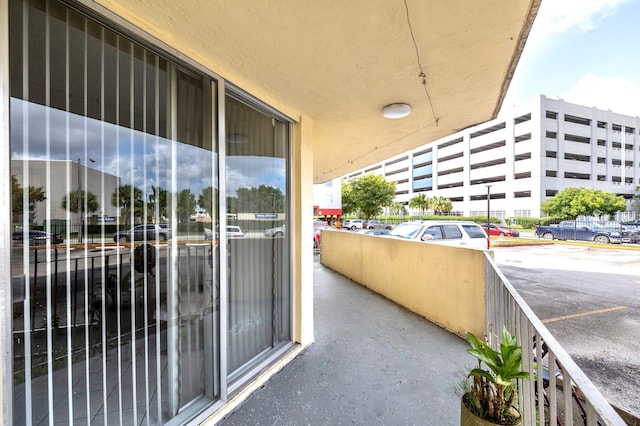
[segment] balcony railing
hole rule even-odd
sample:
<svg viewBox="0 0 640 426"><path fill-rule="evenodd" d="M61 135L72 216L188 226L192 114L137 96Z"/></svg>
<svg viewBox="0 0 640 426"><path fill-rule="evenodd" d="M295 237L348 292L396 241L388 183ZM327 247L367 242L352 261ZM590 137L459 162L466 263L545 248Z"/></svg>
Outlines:
<svg viewBox="0 0 640 426"><path fill-rule="evenodd" d="M490 255L486 255L486 328L486 334L491 346L498 347L501 330L505 325L517 338L519 343L523 348L523 365L533 380L520 380L520 409L525 425L543 424L556 425L571 425L575 424L594 425L622 425L626 424L613 408L572 359L496 266Z"/></svg>

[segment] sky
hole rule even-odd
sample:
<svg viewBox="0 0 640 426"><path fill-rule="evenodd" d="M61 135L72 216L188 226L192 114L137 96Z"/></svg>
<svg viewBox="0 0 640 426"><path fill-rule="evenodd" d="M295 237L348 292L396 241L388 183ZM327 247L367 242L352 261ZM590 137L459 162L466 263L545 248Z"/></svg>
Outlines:
<svg viewBox="0 0 640 426"><path fill-rule="evenodd" d="M535 97L540 95L569 102L634 116L640 116L640 0L543 0L502 107L502 111L528 103Z"/></svg>

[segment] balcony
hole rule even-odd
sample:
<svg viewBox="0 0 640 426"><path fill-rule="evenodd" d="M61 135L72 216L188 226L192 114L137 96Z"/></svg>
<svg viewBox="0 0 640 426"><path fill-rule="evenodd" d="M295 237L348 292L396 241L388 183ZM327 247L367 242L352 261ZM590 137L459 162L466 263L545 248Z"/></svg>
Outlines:
<svg viewBox="0 0 640 426"><path fill-rule="evenodd" d="M520 343L544 341L551 357L549 369L552 385L548 388L550 412L565 424L581 424L580 412L570 396L578 394L585 407L586 424L622 425L626 424L604 399L497 269L491 257L483 252L339 232L323 232L322 266L316 257L314 276L316 342L242 406L223 421L223 426L262 423L321 424L459 424L459 398L453 390L472 359L466 352L466 342L456 335L461 327L486 327L490 345L494 344L492 331L505 325L513 331ZM519 382L520 408L525 425L545 424L545 416L536 403L535 386L542 386L543 363L534 364L533 357L541 355L542 345L535 343L523 358L523 368L538 379ZM563 365L562 378L558 377L555 365ZM445 268L457 267L455 274L447 274ZM568 396L561 391L571 385L572 393ZM445 328L436 326L422 317L427 317ZM476 306L482 306L481 312L473 311ZM381 252L386 262L379 262Z"/></svg>

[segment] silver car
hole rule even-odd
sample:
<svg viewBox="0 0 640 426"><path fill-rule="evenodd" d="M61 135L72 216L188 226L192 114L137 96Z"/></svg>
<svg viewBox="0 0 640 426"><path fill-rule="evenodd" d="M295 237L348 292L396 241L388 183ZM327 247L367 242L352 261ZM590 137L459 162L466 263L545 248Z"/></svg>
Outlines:
<svg viewBox="0 0 640 426"><path fill-rule="evenodd" d="M489 249L489 238L482 228L476 223L468 221L416 221L402 223L398 225L388 234L390 237L401 238L445 245L480 249L485 250Z"/></svg>

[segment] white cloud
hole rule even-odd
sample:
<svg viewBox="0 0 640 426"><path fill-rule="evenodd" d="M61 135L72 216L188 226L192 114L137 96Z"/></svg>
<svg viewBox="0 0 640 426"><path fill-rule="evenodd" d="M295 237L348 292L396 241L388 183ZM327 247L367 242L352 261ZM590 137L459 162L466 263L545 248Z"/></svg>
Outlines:
<svg viewBox="0 0 640 426"><path fill-rule="evenodd" d="M605 78L597 76L593 74L587 74L576 83L571 89L564 93L561 97L565 101L586 106L592 106L602 109L609 109L613 112L635 116L640 116L640 105L637 103L640 98L640 83L615 77L611 78Z"/></svg>
<svg viewBox="0 0 640 426"><path fill-rule="evenodd" d="M596 27L601 20L615 13L619 5L629 1L630 0L563 0L561 1L543 1L534 25L535 32L540 36L544 37L556 33L560 33L572 30L582 32L586 32Z"/></svg>

